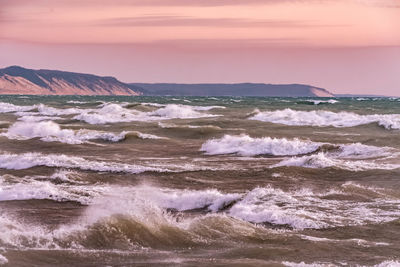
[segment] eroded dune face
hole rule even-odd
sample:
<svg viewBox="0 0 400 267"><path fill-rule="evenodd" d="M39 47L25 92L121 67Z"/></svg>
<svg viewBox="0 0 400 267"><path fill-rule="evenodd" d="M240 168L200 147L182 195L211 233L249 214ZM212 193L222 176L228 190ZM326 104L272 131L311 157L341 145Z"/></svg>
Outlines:
<svg viewBox="0 0 400 267"><path fill-rule="evenodd" d="M0 69L0 94L65 95L162 95L199 96L261 96L306 97L332 97L334 96L325 89L299 84L282 84L278 85L258 83L222 84L173 84L163 83L161 84L123 83L112 77L103 77L87 74L48 70L37 70L27 69L17 66L13 66L4 69Z"/></svg>
<svg viewBox="0 0 400 267"><path fill-rule="evenodd" d="M317 88L313 88L312 87L311 92L316 95L314 96L321 97L333 97L335 96L331 93L323 89Z"/></svg>
<svg viewBox="0 0 400 267"><path fill-rule="evenodd" d="M140 95L140 92L134 90L133 86L129 86L112 77L102 77L93 75L58 71L44 70L33 70L21 68L21 67L14 66L0 70L0 94L13 94L54 95Z"/></svg>

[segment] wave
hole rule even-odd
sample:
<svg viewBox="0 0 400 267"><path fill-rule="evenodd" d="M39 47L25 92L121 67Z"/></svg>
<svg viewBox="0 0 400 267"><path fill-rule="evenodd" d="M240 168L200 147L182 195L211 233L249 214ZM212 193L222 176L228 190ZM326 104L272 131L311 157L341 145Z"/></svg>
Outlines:
<svg viewBox="0 0 400 267"><path fill-rule="evenodd" d="M78 169L91 171L108 172L122 172L135 174L145 172L172 172L174 171L164 168L143 166L113 162L95 161L87 160L83 158L74 156L69 156L61 154L49 154L33 153L13 154L8 153L4 154L0 154L0 168L14 170L19 170L26 169L38 166L55 167Z"/></svg>
<svg viewBox="0 0 400 267"><path fill-rule="evenodd" d="M365 247L387 246L391 245L390 244L385 242L375 242L362 239L355 238L347 239L334 239L324 238L312 236L302 235L298 235L304 240L306 240L314 242L320 242L339 243L354 243L360 246Z"/></svg>
<svg viewBox="0 0 400 267"><path fill-rule="evenodd" d="M214 115L197 112L200 110L208 110L214 108L214 107L195 107L183 105L169 104L164 107L157 110L149 113L150 116L155 116L163 118L174 119L176 118L181 119L202 118L203 117L214 117L218 115Z"/></svg>
<svg viewBox="0 0 400 267"><path fill-rule="evenodd" d="M325 197L329 195L351 195L353 191L349 191L349 184L345 183L338 188L316 193L306 188L290 191L285 191L270 186L264 187L258 187L243 193L223 193L217 190L183 190L141 186L132 188L116 189L116 192L124 192L123 195L152 204L160 208L179 211L205 210L209 212L228 215L234 218L253 223L264 223L287 226L296 229L315 228L313 229L350 225L357 225L369 223L378 223L396 220L400 213L396 207L400 202L399 198L387 199L384 194L370 194L380 189L363 187L364 193L370 200L363 202L350 202L346 200L330 200ZM367 210L370 217L363 216Z"/></svg>
<svg viewBox="0 0 400 267"><path fill-rule="evenodd" d="M35 109L35 107L33 106L19 106L9 103L0 102L0 113L18 112L29 111Z"/></svg>
<svg viewBox="0 0 400 267"><path fill-rule="evenodd" d="M325 127L329 126L338 127L351 127L373 123L377 123L387 129L400 129L400 114L382 114L364 115L348 112L341 112L337 113L323 110L303 111L298 111L287 108L288 109L281 110L258 112L253 116L248 119L294 126L312 126Z"/></svg>
<svg viewBox="0 0 400 267"><path fill-rule="evenodd" d="M67 103L76 104L85 104L90 103L92 102L81 101L69 100L71 101L67 101Z"/></svg>
<svg viewBox="0 0 400 267"><path fill-rule="evenodd" d="M83 109L75 108L73 108L61 109L47 106L43 104L39 104L35 106L37 109L39 113L39 114L47 116L54 116L71 115L78 114L85 111Z"/></svg>
<svg viewBox="0 0 400 267"><path fill-rule="evenodd" d="M302 262L298 263L286 261L284 261L281 263L285 266L290 267L334 267L338 265L326 262L316 262L308 264L309 263Z"/></svg>
<svg viewBox="0 0 400 267"><path fill-rule="evenodd" d="M64 120L64 118L55 116L41 116L37 115L29 116L31 115L27 116L26 117L26 113L25 115L17 119L20 121L31 122L49 121L50 120Z"/></svg>
<svg viewBox="0 0 400 267"><path fill-rule="evenodd" d="M37 122L28 121L24 122L17 122L10 126L7 132L1 135L5 136L10 139L27 140L27 139L38 138L43 141L47 142L51 142L55 141L70 144L81 144L86 142L90 140L99 140L99 139L112 142L118 142L124 139L128 132L122 132L118 134L107 132L102 132L93 130L89 130L81 129L76 131L69 129L62 129L57 123L50 121L41 121ZM141 136L145 138L145 135Z"/></svg>
<svg viewBox="0 0 400 267"><path fill-rule="evenodd" d="M53 168L59 168L76 169L88 171L101 172L128 173L135 174L146 172L176 173L181 172L204 171L209 171L224 170L224 168L220 169L215 167L203 166L196 160L194 164L188 163L180 163L178 164L165 162L164 157L162 162L154 161L158 158L151 158L153 161L146 161L145 165L132 164L107 161L102 161L90 160L75 156L70 156L63 154L46 154L31 152L29 153L16 154L8 153L0 154L0 168L12 170L21 170L41 166Z"/></svg>
<svg viewBox="0 0 400 267"><path fill-rule="evenodd" d="M221 236L240 240L249 236L258 243L257 238L265 234L265 228L253 224L281 226L299 230L310 228L315 229L386 222L396 220L400 214L397 208L400 203L400 199L371 198L367 201L330 200L325 197L331 191L315 193L307 189L287 191L271 187L259 187L244 193L224 193L217 190L180 190L147 186L127 187L108 187L93 194L82 201L89 200L83 215L71 225L62 225L52 231L40 226L27 226L20 221L13 220L4 213L0 214L0 227L5 230L0 232L0 244L23 248L29 247L40 248L99 248L106 249L123 248L127 249L145 247L159 248L166 247L192 246L216 243ZM64 195L77 190L82 194L90 187L86 186L65 188L59 187L66 192L53 192L51 187L43 188L31 181L33 191L37 191L26 196L53 198L54 194ZM72 194L67 197L80 199ZM5 190L13 190L11 186ZM195 213L189 213L201 209ZM342 194L348 193L338 191ZM19 188L14 184L14 188Z"/></svg>
<svg viewBox="0 0 400 267"><path fill-rule="evenodd" d="M8 263L8 259L2 255L0 253L0 265L3 265Z"/></svg>
<svg viewBox="0 0 400 267"><path fill-rule="evenodd" d="M169 139L166 137L162 137L155 135L143 133L136 131L129 131L128 133L127 131L125 137L128 138L131 136L136 137L142 139Z"/></svg>
<svg viewBox="0 0 400 267"><path fill-rule="evenodd" d="M74 119L84 121L90 124L102 124L123 122L140 121L152 121L174 119L182 119L197 118L212 117L219 116L200 112L196 111L196 109L190 106L171 104L169 104L154 111L144 112L125 108L120 105L116 104L108 104L99 109L87 111L75 116Z"/></svg>
<svg viewBox="0 0 400 267"><path fill-rule="evenodd" d="M272 168L281 167L288 167L293 166L309 168L326 168L333 167L353 171L361 171L377 169L378 170L392 170L400 168L400 164L393 164L382 162L359 160L346 160L339 158L335 157L334 155L321 152L321 153L310 155L286 159L272 166Z"/></svg>
<svg viewBox="0 0 400 267"><path fill-rule="evenodd" d="M220 139L212 139L203 144L200 150L205 152L209 155L230 154L237 154L243 156L268 155L280 156L306 154L316 151L323 144L309 141L302 141L298 139L289 140L285 138L272 138L268 137L258 138L253 138L247 135L233 136L229 135L225 135Z"/></svg>
<svg viewBox="0 0 400 267"><path fill-rule="evenodd" d="M84 205L89 205L94 198L105 194L108 190L108 188L100 185L89 185L82 183L78 185L74 185L72 180L67 177L68 173L62 172L57 172L46 179L42 176L37 179L34 177L26 177L15 179L10 179L10 177L5 178L4 176L0 176L0 183L1 187L0 194L0 201L21 200L30 200L34 199L39 200L51 200L59 202L70 201L78 202Z"/></svg>
<svg viewBox="0 0 400 267"><path fill-rule="evenodd" d="M254 138L243 134L238 136L226 135L219 139L210 139L201 146L200 151L204 151L207 155L237 154L241 156L251 156L264 155L281 156L302 155L325 150L336 157L345 158L356 158L361 159L374 158L393 155L390 153L392 149L387 147L379 147L364 145L360 143L344 144L335 144L307 141L307 140L279 138L264 137L260 138Z"/></svg>
<svg viewBox="0 0 400 267"><path fill-rule="evenodd" d="M0 113L14 112L16 116L25 117L30 116L30 120L45 120L40 117L43 116L52 117L57 116L67 116L74 115L73 119L84 121L90 124L101 124L138 121L152 121L172 119L187 119L202 118L220 116L207 113L205 112L214 109L223 109L223 106L195 106L176 104L140 103L143 105L148 105L159 108L148 112L132 109L129 108L133 106L128 103L121 103L105 102L97 108L57 108L48 106L40 103L32 106L19 106L8 103L4 103L0 102ZM134 106L141 105L139 104L134 104ZM81 104L85 103L77 101Z"/></svg>
<svg viewBox="0 0 400 267"><path fill-rule="evenodd" d="M314 105L327 104L334 104L340 102L337 100L332 99L326 100L322 100L308 99L310 100L305 100L306 102L311 103Z"/></svg>
<svg viewBox="0 0 400 267"><path fill-rule="evenodd" d="M179 125L172 123L166 123L158 122L158 127L165 129L177 130L178 134L184 131L196 132L200 134L211 134L217 132L222 131L222 128L219 127L214 125Z"/></svg>

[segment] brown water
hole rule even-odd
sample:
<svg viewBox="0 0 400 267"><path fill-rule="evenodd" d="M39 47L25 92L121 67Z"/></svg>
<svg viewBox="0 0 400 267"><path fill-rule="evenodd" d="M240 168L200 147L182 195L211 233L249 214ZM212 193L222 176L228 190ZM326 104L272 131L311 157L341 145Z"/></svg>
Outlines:
<svg viewBox="0 0 400 267"><path fill-rule="evenodd" d="M0 265L17 266L237 266L400 266L400 101L395 99L212 98L135 97L1 96L0 101Z"/></svg>

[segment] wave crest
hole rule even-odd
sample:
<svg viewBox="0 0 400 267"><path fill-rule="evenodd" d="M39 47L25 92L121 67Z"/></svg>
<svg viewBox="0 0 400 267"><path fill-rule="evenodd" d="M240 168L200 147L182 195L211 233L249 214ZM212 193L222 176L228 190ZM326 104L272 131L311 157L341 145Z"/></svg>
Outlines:
<svg viewBox="0 0 400 267"><path fill-rule="evenodd" d="M248 119L294 126L310 126L325 127L329 126L338 127L351 127L373 123L377 123L387 129L400 129L400 114L384 114L364 115L348 112L341 112L337 113L323 110L303 111L298 111L287 108L288 109L281 110L258 112L253 116Z"/></svg>

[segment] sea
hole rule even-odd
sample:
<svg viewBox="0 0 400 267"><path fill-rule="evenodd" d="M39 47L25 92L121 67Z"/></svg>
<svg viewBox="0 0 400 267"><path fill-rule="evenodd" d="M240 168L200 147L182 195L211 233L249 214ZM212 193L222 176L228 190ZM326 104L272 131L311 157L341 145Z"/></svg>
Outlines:
<svg viewBox="0 0 400 267"><path fill-rule="evenodd" d="M7 266L300 266L400 266L400 99L363 97L343 98L191 97L101 96L50 96L2 95L0 99L0 265Z"/></svg>

